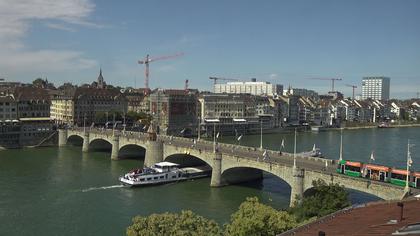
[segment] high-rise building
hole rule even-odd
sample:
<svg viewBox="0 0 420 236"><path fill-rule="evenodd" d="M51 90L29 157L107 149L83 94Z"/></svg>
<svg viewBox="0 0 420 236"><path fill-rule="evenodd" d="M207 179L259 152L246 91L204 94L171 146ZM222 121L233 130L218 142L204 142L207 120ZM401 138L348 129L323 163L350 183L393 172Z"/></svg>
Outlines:
<svg viewBox="0 0 420 236"><path fill-rule="evenodd" d="M370 98L371 99L384 100L388 100L390 95L390 77L379 76L377 77L364 77L362 80L362 99L366 99Z"/></svg>

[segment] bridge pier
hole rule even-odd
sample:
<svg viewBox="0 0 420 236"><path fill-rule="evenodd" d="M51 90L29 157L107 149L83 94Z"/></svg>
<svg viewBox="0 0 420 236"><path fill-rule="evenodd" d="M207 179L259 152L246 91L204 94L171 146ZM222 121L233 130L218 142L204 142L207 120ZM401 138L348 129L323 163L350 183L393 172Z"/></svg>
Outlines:
<svg viewBox="0 0 420 236"><path fill-rule="evenodd" d="M66 145L67 143L67 129L59 129L58 132L59 135L58 140L58 146L61 147Z"/></svg>
<svg viewBox="0 0 420 236"><path fill-rule="evenodd" d="M88 152L89 150L89 134L87 131L84 135L83 140L82 152Z"/></svg>
<svg viewBox="0 0 420 236"><path fill-rule="evenodd" d="M149 140L146 145L147 146L145 156L144 166L148 166L149 167L156 163L160 162L164 160L163 149L163 142L159 140L154 141L150 140Z"/></svg>
<svg viewBox="0 0 420 236"><path fill-rule="evenodd" d="M305 176L304 169L300 169L296 167L293 167L292 174L293 172L293 179L291 187L291 193L290 202L290 206L292 207L298 204L299 204L303 197L304 189L304 178Z"/></svg>
<svg viewBox="0 0 420 236"><path fill-rule="evenodd" d="M119 136L113 136L112 143L111 160L118 160L119 146Z"/></svg>
<svg viewBox="0 0 420 236"><path fill-rule="evenodd" d="M220 152L216 152L214 155L213 162L212 171L210 187L218 187L222 186L222 182L221 178L222 172L221 173L222 167L222 155Z"/></svg>

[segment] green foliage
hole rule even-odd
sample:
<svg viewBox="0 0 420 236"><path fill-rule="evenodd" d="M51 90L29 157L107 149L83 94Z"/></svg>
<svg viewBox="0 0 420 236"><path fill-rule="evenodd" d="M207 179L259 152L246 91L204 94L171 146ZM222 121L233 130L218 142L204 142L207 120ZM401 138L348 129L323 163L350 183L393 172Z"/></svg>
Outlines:
<svg viewBox="0 0 420 236"><path fill-rule="evenodd" d="M154 214L146 217L140 216L133 218L133 224L127 228L127 236L165 236L169 235L174 236L198 236L207 235L211 236L216 235L222 235L222 232L218 224L214 220L209 220L190 211L183 211L179 214L170 213Z"/></svg>
<svg viewBox="0 0 420 236"><path fill-rule="evenodd" d="M290 212L296 216L299 221L304 221L309 219L313 217L321 217L327 215L336 211L344 208L350 205L350 202L348 198L348 194L343 187L337 184L333 184L327 185L323 180L318 180L313 182L313 194L302 199L301 203L294 207L290 209Z"/></svg>
<svg viewBox="0 0 420 236"><path fill-rule="evenodd" d="M297 223L296 222L295 217L284 211L278 211L269 206L259 203L258 198L255 197L251 198L247 198L246 201L241 204L238 211L231 215L231 223L225 226L225 235L230 236L242 236L253 235L257 236L261 235L275 235L295 227Z"/></svg>

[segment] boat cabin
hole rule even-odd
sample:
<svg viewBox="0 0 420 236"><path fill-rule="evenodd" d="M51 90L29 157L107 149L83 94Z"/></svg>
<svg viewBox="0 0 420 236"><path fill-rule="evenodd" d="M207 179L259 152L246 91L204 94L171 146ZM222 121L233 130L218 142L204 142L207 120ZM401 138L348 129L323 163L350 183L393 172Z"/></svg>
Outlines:
<svg viewBox="0 0 420 236"><path fill-rule="evenodd" d="M391 168L389 167L378 165L370 164L366 164L364 167L363 177L368 178L373 180L386 181L388 180L390 171L391 171Z"/></svg>
<svg viewBox="0 0 420 236"><path fill-rule="evenodd" d="M173 170L178 169L179 165L175 163L167 162L160 162L153 165L153 169L157 170L159 172L168 172Z"/></svg>
<svg viewBox="0 0 420 236"><path fill-rule="evenodd" d="M360 177L361 175L361 173L362 163L360 162L351 161L341 160L338 165L337 170L338 173L344 174L349 176Z"/></svg>

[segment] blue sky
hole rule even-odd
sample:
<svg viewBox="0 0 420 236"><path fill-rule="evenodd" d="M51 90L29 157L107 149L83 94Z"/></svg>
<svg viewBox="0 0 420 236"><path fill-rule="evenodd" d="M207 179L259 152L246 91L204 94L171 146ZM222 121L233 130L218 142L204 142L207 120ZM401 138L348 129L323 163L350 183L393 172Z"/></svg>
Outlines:
<svg viewBox="0 0 420 236"><path fill-rule="evenodd" d="M58 0L0 0L0 76L10 81L30 81L39 76L46 77L57 85L66 82L89 83L97 78L98 70L102 67L105 80L114 85L143 87L144 81L144 68L135 62L148 54L155 56L171 55L180 52L184 53L183 57L153 62L151 66L151 87L182 88L185 79L189 79L191 87L210 91L212 87L208 76L216 76L248 80L253 77L257 79L299 88L305 87L323 93L329 90L331 84L327 81L307 80L314 77L338 77L344 79L335 86L347 95L351 96L351 89L344 84L360 85L362 76L384 75L391 77L391 96L401 98L414 97L420 88L420 1L363 0L347 1L336 0L286 1L192 1L150 1L128 0L124 1Z"/></svg>

